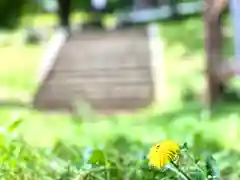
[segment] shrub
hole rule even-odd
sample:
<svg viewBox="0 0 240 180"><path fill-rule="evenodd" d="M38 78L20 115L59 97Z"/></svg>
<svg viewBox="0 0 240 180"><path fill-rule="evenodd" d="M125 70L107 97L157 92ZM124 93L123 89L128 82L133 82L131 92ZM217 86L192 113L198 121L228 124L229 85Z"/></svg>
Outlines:
<svg viewBox="0 0 240 180"><path fill-rule="evenodd" d="M23 12L22 9L27 1L28 0L15 0L13 4L13 1L5 0L1 0L0 3L0 28L15 28L18 24L19 26L20 19Z"/></svg>

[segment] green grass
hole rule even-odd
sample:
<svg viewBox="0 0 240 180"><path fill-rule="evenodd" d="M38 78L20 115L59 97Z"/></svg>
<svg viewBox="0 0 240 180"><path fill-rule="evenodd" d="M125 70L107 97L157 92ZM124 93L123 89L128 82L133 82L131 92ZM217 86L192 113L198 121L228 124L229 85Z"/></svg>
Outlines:
<svg viewBox="0 0 240 180"><path fill-rule="evenodd" d="M26 98L29 99L32 94L37 86L36 82L38 67L40 64L41 57L43 52L43 47L37 46L20 46L16 45L14 46L4 47L0 49L1 58L3 59L0 69L0 80L1 84L0 88L1 96L0 98L13 98L22 99Z"/></svg>
<svg viewBox="0 0 240 180"><path fill-rule="evenodd" d="M122 158L124 162L119 160L118 173L119 178L115 173L108 171L113 179L123 179L128 174L133 173L129 179L139 179L148 173L140 170L136 175L136 164L140 162L139 154L146 154L152 143L167 139L173 139L180 143L187 142L191 150L195 155L207 151L213 153L223 174L227 176L226 179L237 179L240 173L238 164L240 136L240 114L239 105L229 104L220 104L214 111L211 117L198 101L185 102L181 101L182 90L189 88L195 92L200 93L204 85L204 80L202 72L204 68L203 23L198 17L181 22L165 23L160 24L161 30L161 36L165 45L165 52L169 101L165 106L154 106L134 114L129 115L103 116L92 114L73 116L62 113L46 113L24 108L0 108L0 124L3 126L12 120L20 119L22 123L14 130L20 133L16 141L10 141L11 137L0 135L0 149L1 153L0 162L4 162L6 168L0 171L0 175L3 180L32 179L36 180L69 179L71 175L75 179L84 179L81 173L87 173L101 167L95 165L95 169L86 169L86 162L83 162L84 151L86 147L92 149L103 147L110 161ZM0 98L20 98L25 99L31 97L36 87L36 74L44 50L44 46L24 46L14 41L22 38L18 31L14 35L4 36L12 42L10 46L0 47L0 54L3 61L0 67ZM56 24L55 16L39 16L33 26L42 27ZM231 37L225 47L226 57L231 56ZM125 163L133 159L134 166L128 167ZM99 174L98 179L107 179L104 174ZM148 176L149 180L154 178Z"/></svg>
<svg viewBox="0 0 240 180"><path fill-rule="evenodd" d="M21 21L22 21L22 26L27 26L31 25L33 27L40 28L53 27L58 25L58 18L56 14L37 14L32 16L24 16ZM71 14L71 20L70 18L71 23L75 24L77 23L81 23L85 18L86 20L86 14L77 12L75 12Z"/></svg>
<svg viewBox="0 0 240 180"><path fill-rule="evenodd" d="M239 173L239 165L237 164L239 157L239 125L240 114L237 106L232 106L225 110L226 105L218 108L218 112L221 111L221 114L216 113L211 120L205 113L206 113L196 106L191 110L181 109L163 114L151 112L146 112L133 115L126 115L111 117L100 117L96 116L91 122L83 122L81 118L74 118L75 122L68 115L60 114L45 114L34 111L20 110L15 110L11 112L7 109L0 110L3 118L15 120L18 119L22 120L16 131L20 133L19 138L23 137L24 142L20 139L9 143L10 137L1 137L1 141L7 149L7 152L2 149L2 160L7 166L2 173L5 179L16 179L27 174L32 179L54 179L60 176L65 179L75 176L73 179L80 175L103 168L102 164L96 165L91 169L86 169L86 161L91 153L84 154L86 148L94 150L104 149L103 153L107 156L107 161L116 162L117 168L123 173L119 174L111 174L111 179L121 179L125 176L130 174L136 170L145 174L140 175L131 175L131 179L143 179L143 175L147 179L154 179L151 175L151 171L140 171L139 163L146 165L145 161L139 157L142 154L147 155L148 150L153 143L166 139L172 139L182 144L186 141L191 151L196 155L207 152L212 153L217 160L218 166L227 179L235 179ZM100 161L103 157L93 153L94 159ZM93 179L104 178L105 174L95 172L98 177ZM21 154L15 152L15 149L21 149ZM10 155L14 159L4 159L4 157L8 158ZM134 163L127 167L125 163ZM16 169L20 171L18 174L14 174ZM18 163L14 165L16 159L18 159ZM122 157L123 161L116 160ZM6 123L3 119L2 126ZM163 177L163 172L158 174ZM54 167L48 169L49 165ZM116 167L113 163L111 167ZM27 154L28 159L24 158ZM29 166L29 162L33 167ZM130 173L129 169L133 170Z"/></svg>

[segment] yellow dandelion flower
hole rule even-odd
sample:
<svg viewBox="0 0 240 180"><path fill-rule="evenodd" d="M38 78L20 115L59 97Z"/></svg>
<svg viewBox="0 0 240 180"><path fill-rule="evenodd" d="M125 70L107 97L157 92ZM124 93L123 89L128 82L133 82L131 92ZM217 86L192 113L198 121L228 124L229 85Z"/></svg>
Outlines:
<svg viewBox="0 0 240 180"><path fill-rule="evenodd" d="M174 161L178 158L180 150L180 146L175 142L170 140L167 140L160 143L153 145L149 154L149 165L158 168L162 168L168 163L172 161Z"/></svg>

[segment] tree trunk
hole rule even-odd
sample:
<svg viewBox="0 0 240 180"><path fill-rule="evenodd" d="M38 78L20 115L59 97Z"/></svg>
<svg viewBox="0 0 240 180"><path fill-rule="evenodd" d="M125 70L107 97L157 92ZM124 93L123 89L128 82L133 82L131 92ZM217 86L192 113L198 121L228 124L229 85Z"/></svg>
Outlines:
<svg viewBox="0 0 240 180"><path fill-rule="evenodd" d="M204 18L205 24L205 47L207 62L207 70L208 92L208 102L211 108L219 99L221 94L222 89L222 85L219 79L216 74L217 71L220 64L222 60L222 56L221 52L222 46L222 39L221 20L221 16L219 10L218 12L215 5L217 2L217 0L205 0Z"/></svg>
<svg viewBox="0 0 240 180"><path fill-rule="evenodd" d="M70 20L71 4L71 0L58 0L58 8L59 6L58 10L59 24L62 27L69 28L70 24L69 18Z"/></svg>

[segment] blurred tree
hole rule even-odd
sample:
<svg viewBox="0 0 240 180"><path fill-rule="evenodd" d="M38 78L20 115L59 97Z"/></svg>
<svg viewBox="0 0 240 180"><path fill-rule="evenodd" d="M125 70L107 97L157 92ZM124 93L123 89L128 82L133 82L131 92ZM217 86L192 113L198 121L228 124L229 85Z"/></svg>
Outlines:
<svg viewBox="0 0 240 180"><path fill-rule="evenodd" d="M116 10L121 10L129 8L133 6L133 0L109 0L107 6L107 7L109 10L109 12L114 12Z"/></svg>
<svg viewBox="0 0 240 180"><path fill-rule="evenodd" d="M23 12L23 6L29 1L27 0L15 0L13 4L12 1L8 0L0 0L0 27L3 28L14 28L18 26L19 25L21 16Z"/></svg>
<svg viewBox="0 0 240 180"><path fill-rule="evenodd" d="M75 10L78 11L82 11L87 12L89 9L91 5L90 0L72 0L71 4L71 8L74 12Z"/></svg>
<svg viewBox="0 0 240 180"><path fill-rule="evenodd" d="M59 24L60 26L65 28L69 28L70 24L69 19L70 19L71 7L71 0L58 0L58 8Z"/></svg>
<svg viewBox="0 0 240 180"><path fill-rule="evenodd" d="M221 24L222 26L222 13L224 6L224 5L220 6L219 3L225 3L225 0L220 1L216 0L205 0L204 14L205 28L205 48L207 59L207 69L208 91L208 102L210 106L214 105L219 99L222 94L224 90L223 85L219 78L217 76L217 72L219 69L220 65L222 62L222 36L223 38Z"/></svg>

